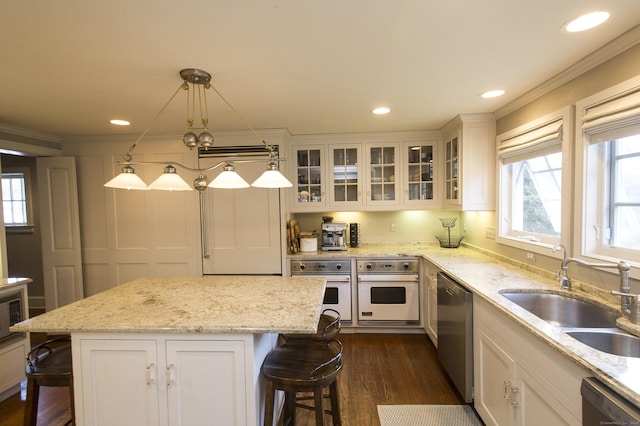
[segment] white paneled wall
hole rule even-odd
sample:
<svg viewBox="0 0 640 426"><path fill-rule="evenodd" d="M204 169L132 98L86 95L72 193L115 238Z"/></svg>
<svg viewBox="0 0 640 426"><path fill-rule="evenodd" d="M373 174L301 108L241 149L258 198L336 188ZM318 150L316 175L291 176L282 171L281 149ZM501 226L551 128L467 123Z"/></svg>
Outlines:
<svg viewBox="0 0 640 426"><path fill-rule="evenodd" d="M134 140L118 138L106 140L95 140L88 139L63 143L63 155L75 155L77 160L78 186L85 295L89 296L143 276L198 276L202 274L200 256L200 227L197 191L175 192L153 191L129 191L104 188L103 184L121 171L113 164L113 160L120 160ZM170 159L195 168L198 153L187 149L182 145L181 136L161 138L146 137L135 150L134 161L166 161ZM162 173L163 165L134 166L140 177L149 183ZM195 174L178 169L178 173L189 183L195 178Z"/></svg>

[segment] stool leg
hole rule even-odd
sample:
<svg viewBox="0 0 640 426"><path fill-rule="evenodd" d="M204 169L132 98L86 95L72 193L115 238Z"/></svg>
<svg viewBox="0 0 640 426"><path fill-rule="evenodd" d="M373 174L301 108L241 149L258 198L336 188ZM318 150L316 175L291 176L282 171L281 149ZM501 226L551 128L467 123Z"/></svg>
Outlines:
<svg viewBox="0 0 640 426"><path fill-rule="evenodd" d="M24 426L36 426L37 420L38 405L39 393L39 386L34 379L28 379L27 384L27 394L24 417Z"/></svg>
<svg viewBox="0 0 640 426"><path fill-rule="evenodd" d="M331 411L332 413L333 426L337 426L341 425L341 419L339 405L339 401L337 389L337 384L335 380L330 386Z"/></svg>
<svg viewBox="0 0 640 426"><path fill-rule="evenodd" d="M274 406L275 392L273 383L267 380L266 384L265 407L264 422L264 426L273 426Z"/></svg>
<svg viewBox="0 0 640 426"><path fill-rule="evenodd" d="M289 425L294 426L296 423L296 391L286 391L285 394L285 409L284 424L288 426Z"/></svg>
<svg viewBox="0 0 640 426"><path fill-rule="evenodd" d="M323 402L323 397L322 386L317 386L314 391L315 403L316 426L321 426L324 424L323 417L324 413Z"/></svg>

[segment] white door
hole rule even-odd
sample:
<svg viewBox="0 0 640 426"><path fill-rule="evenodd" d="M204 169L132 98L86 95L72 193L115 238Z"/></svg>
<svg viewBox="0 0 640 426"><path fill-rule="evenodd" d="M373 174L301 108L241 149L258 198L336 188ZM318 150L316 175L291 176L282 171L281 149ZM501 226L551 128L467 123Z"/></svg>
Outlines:
<svg viewBox="0 0 640 426"><path fill-rule="evenodd" d="M216 189L208 188L204 191L201 223L203 227L203 274L282 274L281 262L280 203L279 189L251 188L240 189ZM236 170L249 184L266 169L266 162L255 163L234 163ZM207 167L219 163L218 159L200 159L200 167ZM207 176L209 182L218 175L220 168Z"/></svg>
<svg viewBox="0 0 640 426"><path fill-rule="evenodd" d="M79 218L75 158L71 157L40 157L36 159L41 220L45 300L46 311L49 311L83 298L83 285Z"/></svg>
<svg viewBox="0 0 640 426"><path fill-rule="evenodd" d="M229 425L240 425L247 424L247 415L244 341L190 341L176 340L166 342L166 364L169 425L202 425L206 424ZM209 417L210 423L203 422Z"/></svg>
<svg viewBox="0 0 640 426"><path fill-rule="evenodd" d="M156 340L147 340L81 339L74 344L73 361L74 371L76 413L80 416L77 420L78 424L91 425L123 425L156 426L166 422L164 416L160 416L160 401L159 386L166 386L160 375L164 366L158 364L157 347Z"/></svg>

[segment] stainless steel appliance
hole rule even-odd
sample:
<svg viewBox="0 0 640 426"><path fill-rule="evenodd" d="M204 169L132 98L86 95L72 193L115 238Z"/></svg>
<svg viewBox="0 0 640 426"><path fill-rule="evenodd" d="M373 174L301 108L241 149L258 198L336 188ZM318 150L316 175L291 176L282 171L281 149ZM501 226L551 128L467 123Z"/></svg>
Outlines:
<svg viewBox="0 0 640 426"><path fill-rule="evenodd" d="M473 368L472 293L464 287L440 271L437 275L437 326L438 346L437 351L438 359L446 371L465 402L471 403L473 398Z"/></svg>
<svg viewBox="0 0 640 426"><path fill-rule="evenodd" d="M582 425L587 426L616 425L636 425L640 424L640 408L635 406L618 394L593 377L588 377L583 379L581 387L582 401Z"/></svg>
<svg viewBox="0 0 640 426"><path fill-rule="evenodd" d="M325 251L340 250L347 250L347 242L349 238L347 234L347 223L330 222L322 224L322 242L321 249Z"/></svg>
<svg viewBox="0 0 640 426"><path fill-rule="evenodd" d="M17 293L10 294L0 298L0 345L16 336L23 336L25 333L13 333L8 329L13 325L22 321L24 317L23 314L23 307L22 292L15 292Z"/></svg>
<svg viewBox="0 0 640 426"><path fill-rule="evenodd" d="M316 259L310 260L291 260L291 276L317 276L324 277L327 281L322 308L325 309L329 308L338 312L343 323L352 321L351 275L351 260L320 260Z"/></svg>
<svg viewBox="0 0 640 426"><path fill-rule="evenodd" d="M358 296L358 324L365 324L369 323L379 325L384 322L396 324L419 324L420 318L419 265L418 259L413 258L409 259L367 259L357 260Z"/></svg>

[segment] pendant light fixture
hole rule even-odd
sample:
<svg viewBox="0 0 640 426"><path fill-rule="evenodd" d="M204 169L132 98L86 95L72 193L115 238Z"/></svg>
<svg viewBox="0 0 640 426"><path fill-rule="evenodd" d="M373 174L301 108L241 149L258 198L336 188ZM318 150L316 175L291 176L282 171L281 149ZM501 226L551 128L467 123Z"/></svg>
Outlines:
<svg viewBox="0 0 640 426"><path fill-rule="evenodd" d="M233 112L263 144L268 159L240 160L236 162L267 162L265 172L250 185L263 188L277 188L292 187L291 183L278 169L279 162L284 160L280 159L276 147L266 143L241 115L211 83L211 76L208 72L193 68L180 70L180 76L183 81L175 92L148 126L124 155L124 161L114 163L122 168L122 172L103 185L111 188L133 190L187 191L195 189L202 193L207 187L228 189L245 188L250 186L236 171L232 161L225 160L207 168L192 168L176 162L133 162L131 154L136 147L167 107L181 90L187 91L187 130L183 137L183 144L190 149L197 148L208 149L214 146L214 137L209 131L208 108L206 92L212 88L216 93ZM165 165L163 174L147 186L135 172L133 165L150 165L159 164ZM177 172L177 167L198 174L192 185L189 185ZM223 172L207 185L205 172L211 171L223 166ZM199 111L202 127L195 127L195 111Z"/></svg>

